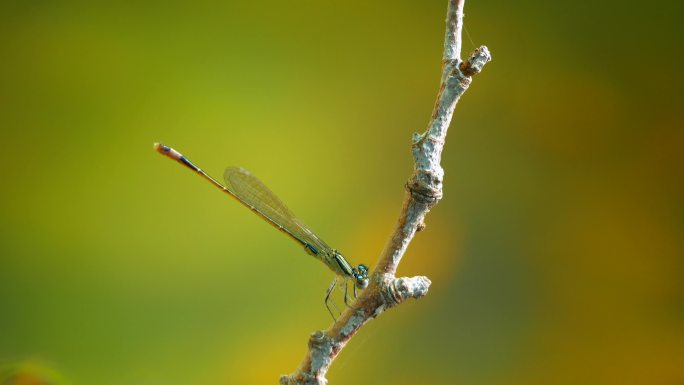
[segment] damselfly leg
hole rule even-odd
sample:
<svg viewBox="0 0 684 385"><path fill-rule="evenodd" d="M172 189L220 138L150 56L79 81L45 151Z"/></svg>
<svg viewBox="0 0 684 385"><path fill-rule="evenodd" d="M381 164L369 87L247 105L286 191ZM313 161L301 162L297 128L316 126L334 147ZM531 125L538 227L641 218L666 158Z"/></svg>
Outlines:
<svg viewBox="0 0 684 385"><path fill-rule="evenodd" d="M334 314L329 304L330 303L335 309L338 314L342 314L341 313L335 304L330 298L332 292L335 287L337 282L337 278L335 278L332 282L328 289L327 288L325 299L325 305L334 321L337 321L337 317Z"/></svg>
<svg viewBox="0 0 684 385"><path fill-rule="evenodd" d="M344 285L344 302L347 307L349 308L352 306L349 304L348 293L348 280L345 280Z"/></svg>

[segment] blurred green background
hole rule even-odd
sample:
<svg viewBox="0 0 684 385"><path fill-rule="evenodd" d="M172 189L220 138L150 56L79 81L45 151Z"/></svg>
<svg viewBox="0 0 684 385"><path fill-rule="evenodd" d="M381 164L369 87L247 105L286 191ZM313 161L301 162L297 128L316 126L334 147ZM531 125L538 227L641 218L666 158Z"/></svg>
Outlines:
<svg viewBox="0 0 684 385"><path fill-rule="evenodd" d="M280 234L191 173L151 150L154 140L174 146L212 174L220 177L225 166L241 165L260 177L308 224L355 263L374 263L396 220L411 169L410 136L426 126L438 87L446 1L262 1L204 2L100 2L0 1L0 126L2 173L0 229L0 369L9 384L31 383L121 385L270 384L294 370L304 355L308 334L331 323L322 298L333 274ZM327 375L331 384L684 384L684 239L682 98L681 1L627 2L467 1L464 56L481 43L489 46L494 58L459 103L444 153L444 199L427 218L427 230L416 237L400 269L402 275L428 275L434 283L428 296L395 309L367 325L347 347Z"/></svg>

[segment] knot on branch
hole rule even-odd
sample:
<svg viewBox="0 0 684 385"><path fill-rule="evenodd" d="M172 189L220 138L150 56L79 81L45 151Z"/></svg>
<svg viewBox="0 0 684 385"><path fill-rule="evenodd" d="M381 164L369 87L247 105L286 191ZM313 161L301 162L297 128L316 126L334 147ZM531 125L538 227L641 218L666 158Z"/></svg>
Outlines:
<svg viewBox="0 0 684 385"><path fill-rule="evenodd" d="M464 75L468 76L472 76L477 74L481 72L484 66L488 62L492 59L490 52L486 46L481 46L475 50L467 60L460 64L460 69Z"/></svg>
<svg viewBox="0 0 684 385"><path fill-rule="evenodd" d="M326 372L332 361L339 351L341 347L337 341L322 331L317 331L312 333L309 339L308 345L310 353L310 367L305 370L298 370L295 374L281 376L280 381L280 385L326 385L327 381L325 377Z"/></svg>
<svg viewBox="0 0 684 385"><path fill-rule="evenodd" d="M391 298L394 305L401 303L407 299L410 298L418 299L426 295L431 284L431 282L426 276L419 276L415 277L403 277L394 279L388 287L389 293L391 294Z"/></svg>
<svg viewBox="0 0 684 385"><path fill-rule="evenodd" d="M409 192L414 199L419 202L427 205L431 207L435 205L442 197L442 174L431 170L416 170L412 178L407 182L406 187Z"/></svg>

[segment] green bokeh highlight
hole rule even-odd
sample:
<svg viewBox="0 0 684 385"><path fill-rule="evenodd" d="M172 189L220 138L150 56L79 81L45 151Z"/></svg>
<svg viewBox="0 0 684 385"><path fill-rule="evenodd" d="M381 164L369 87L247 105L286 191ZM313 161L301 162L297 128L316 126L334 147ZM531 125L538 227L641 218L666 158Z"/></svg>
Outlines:
<svg viewBox="0 0 684 385"><path fill-rule="evenodd" d="M213 175L220 176L225 166L240 165L260 176L307 224L356 263L373 264L395 222L411 168L410 135L425 128L438 89L445 1L146 2L0 2L0 113L2 180L0 207L0 366L55 384L275 384L279 375L293 371L303 356L309 333L330 324L322 296L333 274L279 233L186 170L152 152L152 143L159 140L180 150ZM467 2L464 55L480 44L488 44L494 58L460 101L444 152L445 198L428 217L426 231L416 237L399 272L430 277L434 283L428 297L395 309L365 327L343 352L328 375L331 384L671 384L684 382L683 197L681 90L681 4L662 0L637 7L613 0L601 2Z"/></svg>

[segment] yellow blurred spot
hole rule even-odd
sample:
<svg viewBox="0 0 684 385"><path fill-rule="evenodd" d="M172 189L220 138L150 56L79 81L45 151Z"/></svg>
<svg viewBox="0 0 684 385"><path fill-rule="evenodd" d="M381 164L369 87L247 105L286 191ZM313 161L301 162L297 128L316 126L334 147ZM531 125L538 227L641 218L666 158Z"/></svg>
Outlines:
<svg viewBox="0 0 684 385"><path fill-rule="evenodd" d="M68 384L61 374L54 369L45 364L32 361L26 361L20 363L8 365L0 368L0 384L5 385L66 385Z"/></svg>

